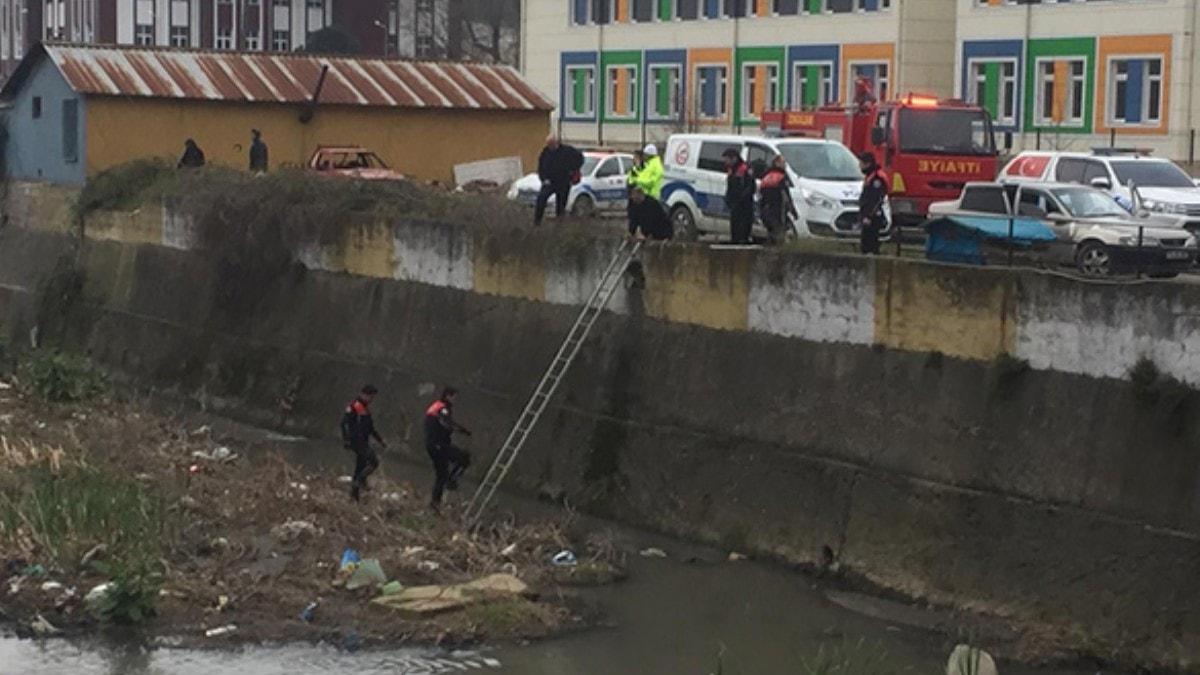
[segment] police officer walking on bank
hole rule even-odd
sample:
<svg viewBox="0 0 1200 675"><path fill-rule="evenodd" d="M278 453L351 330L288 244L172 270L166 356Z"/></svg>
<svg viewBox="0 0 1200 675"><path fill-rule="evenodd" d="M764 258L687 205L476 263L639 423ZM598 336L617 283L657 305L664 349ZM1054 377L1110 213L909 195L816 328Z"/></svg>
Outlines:
<svg viewBox="0 0 1200 675"><path fill-rule="evenodd" d="M888 183L886 175L878 164L874 154L868 151L860 155L860 167L865 177L859 202L860 206L860 251L864 254L874 255L880 253L880 234L886 229L888 224L884 211L885 202L888 196Z"/></svg>
<svg viewBox="0 0 1200 675"><path fill-rule="evenodd" d="M426 448L435 469L435 478L431 499L431 507L435 512L440 509L444 489L455 490L462 475L470 464L470 454L452 443L452 434L457 430L470 437L471 432L453 419L453 405L458 393L454 387L446 387L442 392L440 397L429 405L425 412L424 427Z"/></svg>
<svg viewBox="0 0 1200 675"><path fill-rule="evenodd" d="M368 489L367 478L379 467L379 459L369 443L373 437L381 446L387 448L386 444L374 427L370 406L378 392L377 388L369 384L363 387L359 395L347 405L340 425L344 443L346 448L353 451L355 455L355 467L350 490L352 500L359 501L361 491Z"/></svg>

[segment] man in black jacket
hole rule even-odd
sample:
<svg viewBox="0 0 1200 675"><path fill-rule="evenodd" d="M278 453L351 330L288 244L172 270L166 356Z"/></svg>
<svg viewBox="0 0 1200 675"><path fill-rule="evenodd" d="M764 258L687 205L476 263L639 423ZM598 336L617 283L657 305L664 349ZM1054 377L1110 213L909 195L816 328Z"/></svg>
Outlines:
<svg viewBox="0 0 1200 675"><path fill-rule="evenodd" d="M575 148L561 143L557 136L551 135L546 139L546 144L539 157L538 168L538 175L541 182L541 188L536 202L535 213L535 225L540 225L543 219L548 201L552 195L556 201L555 207L556 215L561 218L564 214L572 185L577 181L577 175L584 162L583 154Z"/></svg>
<svg viewBox="0 0 1200 675"><path fill-rule="evenodd" d="M628 210L629 222L628 227L630 236L637 239L669 240L673 235L673 227L669 216L663 206L659 201L648 195L640 187L633 187L630 191L630 197Z"/></svg>
<svg viewBox="0 0 1200 675"><path fill-rule="evenodd" d="M266 144L262 139L260 130L256 129L252 129L252 141L249 152L249 171L257 173L263 173L268 170L269 160L268 148Z"/></svg>
<svg viewBox="0 0 1200 675"><path fill-rule="evenodd" d="M354 474L351 483L350 496L355 501L359 500L361 490L367 489L367 477L379 467L379 459L369 444L372 438L385 448L386 444L376 430L373 421L370 406L378 392L377 388L368 384L363 387L359 395L347 405L340 425L345 447L353 451L356 457Z"/></svg>
<svg viewBox="0 0 1200 675"><path fill-rule="evenodd" d="M754 200L757 189L755 178L748 164L741 158L739 149L731 147L724 151L723 156L727 172L726 200L730 213L732 244L751 244L751 233L754 220Z"/></svg>

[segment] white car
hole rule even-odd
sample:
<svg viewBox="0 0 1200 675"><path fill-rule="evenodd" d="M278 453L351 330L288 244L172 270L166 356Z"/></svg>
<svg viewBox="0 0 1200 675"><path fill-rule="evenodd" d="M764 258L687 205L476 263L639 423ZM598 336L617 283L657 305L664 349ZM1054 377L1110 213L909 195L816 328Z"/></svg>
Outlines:
<svg viewBox="0 0 1200 675"><path fill-rule="evenodd" d="M1141 207L1150 212L1180 217L1185 220L1184 226L1194 233L1200 232L1200 190L1195 181L1171 161L1128 151L1100 149L1093 153L1028 151L1020 153L1010 161L1000 173L999 180L1006 183L1052 182L1088 185L1107 192L1128 210L1133 208L1135 200L1131 190L1135 186L1139 194Z"/></svg>
<svg viewBox="0 0 1200 675"><path fill-rule="evenodd" d="M792 198L800 215L796 230L799 236L822 234L838 236L857 236L860 225L858 205L863 179L857 159L845 146L836 141L804 138L775 138L714 134L676 134L669 138L664 155L665 176L662 198L670 213L677 235L693 237L700 234L729 235L729 211L724 199L726 182L723 154L729 148L737 149L756 175L761 176L774 156L781 153L787 162L793 186ZM761 226L755 225L756 233L761 232Z"/></svg>
<svg viewBox="0 0 1200 675"><path fill-rule="evenodd" d="M588 151L584 153L584 163L581 169L581 179L570 191L566 208L572 216L586 217L609 211L624 211L627 205L628 191L627 177L633 164L633 155L624 153ZM508 198L530 205L535 205L541 186L541 181L536 172L527 175L513 183L508 193ZM551 196L547 206L548 213L554 213L556 198Z"/></svg>

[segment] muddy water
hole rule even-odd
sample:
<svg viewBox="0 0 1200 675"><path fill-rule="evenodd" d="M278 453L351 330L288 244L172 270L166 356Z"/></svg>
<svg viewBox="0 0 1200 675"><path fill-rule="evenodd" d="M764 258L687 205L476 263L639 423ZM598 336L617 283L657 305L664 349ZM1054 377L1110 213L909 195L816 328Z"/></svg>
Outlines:
<svg viewBox="0 0 1200 675"><path fill-rule="evenodd" d="M634 551L653 546L668 552L668 559L633 557L629 563L630 579L614 586L579 591L600 611L607 625L554 640L522 645L502 645L464 652L406 649L349 653L325 646L254 647L233 651L196 651L166 648L154 649L94 643L70 644L59 640L41 644L0 637L0 675L204 675L215 674L262 675L352 673L356 675L411 675L459 672L493 672L520 675L606 675L620 673L664 675L766 675L804 673L803 664L823 648L860 642L898 671L932 675L943 672L953 639L926 629L938 619L861 596L847 596L808 577L772 565L726 561L724 552L618 527L618 537ZM284 443L291 459L332 470L327 460L345 460L344 454L331 451L327 445L301 441ZM1091 675L1095 671L1033 669L1004 663L1004 675ZM405 465L391 470L406 473L425 469ZM266 439L278 445L282 438Z"/></svg>

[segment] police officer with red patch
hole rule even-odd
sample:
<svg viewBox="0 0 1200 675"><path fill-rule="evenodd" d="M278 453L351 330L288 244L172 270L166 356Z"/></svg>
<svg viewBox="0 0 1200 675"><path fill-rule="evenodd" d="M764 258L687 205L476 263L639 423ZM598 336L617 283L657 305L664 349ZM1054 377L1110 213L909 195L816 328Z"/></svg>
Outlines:
<svg viewBox="0 0 1200 675"><path fill-rule="evenodd" d="M378 392L377 388L369 384L363 387L358 397L348 404L341 421L341 430L345 447L355 453L355 467L350 490L351 499L358 502L362 490L368 489L366 478L379 467L379 459L369 442L373 437L381 446L386 448L386 444L376 430L370 410L370 406Z"/></svg>
<svg viewBox="0 0 1200 675"><path fill-rule="evenodd" d="M860 155L860 167L865 177L859 202L861 223L860 234L860 251L865 254L877 255L880 251L880 234L886 229L888 224L884 211L884 207L888 194L888 183L886 175L877 162L873 153L868 151Z"/></svg>
<svg viewBox="0 0 1200 675"><path fill-rule="evenodd" d="M435 475L431 501L431 507L436 511L440 509L444 489L455 490L462 475L470 464L470 456L468 452L452 444L452 433L458 430L470 437L471 432L453 419L453 405L458 393L454 387L446 387L439 398L430 404L425 412L424 425L426 449L433 463Z"/></svg>

